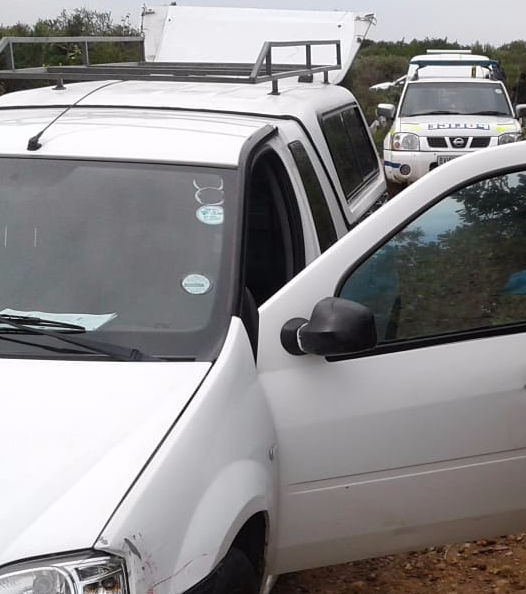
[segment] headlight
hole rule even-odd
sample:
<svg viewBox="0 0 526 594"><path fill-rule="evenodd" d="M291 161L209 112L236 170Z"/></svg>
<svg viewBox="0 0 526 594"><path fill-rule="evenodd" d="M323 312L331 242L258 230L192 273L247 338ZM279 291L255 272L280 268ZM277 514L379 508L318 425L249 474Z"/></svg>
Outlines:
<svg viewBox="0 0 526 594"><path fill-rule="evenodd" d="M513 143L521 139L521 134L519 133L506 133L499 136L498 143L500 145L506 144Z"/></svg>
<svg viewBox="0 0 526 594"><path fill-rule="evenodd" d="M0 572L0 593L5 594L127 594L125 565L123 560L110 556L88 556L72 557L59 557L4 567Z"/></svg>
<svg viewBox="0 0 526 594"><path fill-rule="evenodd" d="M398 150L419 151L419 138L417 135L410 133L395 133L392 138L392 146L393 150Z"/></svg>

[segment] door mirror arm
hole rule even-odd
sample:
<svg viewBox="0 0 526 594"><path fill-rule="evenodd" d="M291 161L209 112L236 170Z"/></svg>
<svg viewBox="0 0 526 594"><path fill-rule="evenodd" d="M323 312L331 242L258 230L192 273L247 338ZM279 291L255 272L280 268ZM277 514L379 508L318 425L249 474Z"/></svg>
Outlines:
<svg viewBox="0 0 526 594"><path fill-rule="evenodd" d="M375 347L377 343L377 339L374 316L370 309L358 303L337 297L327 297L318 302L312 312L310 320L302 318L294 318L286 322L282 328L280 336L282 345L289 354L297 356L308 354L323 356L335 356L348 355L369 350Z"/></svg>

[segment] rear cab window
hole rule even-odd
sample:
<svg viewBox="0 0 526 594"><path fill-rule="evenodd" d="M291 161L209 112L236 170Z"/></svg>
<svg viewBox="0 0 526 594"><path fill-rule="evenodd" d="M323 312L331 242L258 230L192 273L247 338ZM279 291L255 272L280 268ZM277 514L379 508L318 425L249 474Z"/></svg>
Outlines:
<svg viewBox="0 0 526 594"><path fill-rule="evenodd" d="M357 105L351 105L323 114L320 118L320 124L333 161L346 200L349 204L360 190L366 186L368 182L379 175L380 168L376 152L366 125Z"/></svg>

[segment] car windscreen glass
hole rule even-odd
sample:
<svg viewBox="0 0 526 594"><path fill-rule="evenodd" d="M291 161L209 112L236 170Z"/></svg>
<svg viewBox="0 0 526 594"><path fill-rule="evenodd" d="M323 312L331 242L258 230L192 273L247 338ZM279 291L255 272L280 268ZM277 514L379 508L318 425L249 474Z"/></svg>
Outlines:
<svg viewBox="0 0 526 594"><path fill-rule="evenodd" d="M403 100L400 110L400 116L408 117L422 115L472 115L485 113L491 115L513 116L506 96L500 83L494 83L486 82L482 83L457 81L453 82L436 81L434 82L420 82L408 85Z"/></svg>
<svg viewBox="0 0 526 594"><path fill-rule="evenodd" d="M221 343L229 323L232 273L229 269L235 242L231 240L235 232L237 174L235 170L155 164L24 158L0 158L0 314L27 315L84 326L90 338L137 349L158 357L194 359L211 359ZM50 337L31 334L29 339L7 332L7 326L0 325L0 355L54 356L37 345L51 345L61 354L66 351Z"/></svg>

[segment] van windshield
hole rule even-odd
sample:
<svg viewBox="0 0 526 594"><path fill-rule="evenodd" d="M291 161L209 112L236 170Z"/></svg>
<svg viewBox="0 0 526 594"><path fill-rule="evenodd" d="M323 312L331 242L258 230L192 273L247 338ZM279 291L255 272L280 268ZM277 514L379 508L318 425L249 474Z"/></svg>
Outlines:
<svg viewBox="0 0 526 594"><path fill-rule="evenodd" d="M435 82L427 82L409 83L402 101L400 116L405 117L424 115L491 115L512 116L510 105L500 83L482 83L457 81L453 82Z"/></svg>
<svg viewBox="0 0 526 594"><path fill-rule="evenodd" d="M28 315L84 326L89 338L137 349L156 357L210 360L226 332L230 317L232 249L235 244L237 174L235 170L173 165L27 158L0 158L0 315ZM46 336L30 335L31 340L10 334L7 325L0 325L0 356L62 356L67 348ZM51 343L59 354L46 350Z"/></svg>

